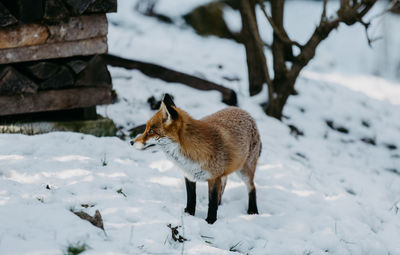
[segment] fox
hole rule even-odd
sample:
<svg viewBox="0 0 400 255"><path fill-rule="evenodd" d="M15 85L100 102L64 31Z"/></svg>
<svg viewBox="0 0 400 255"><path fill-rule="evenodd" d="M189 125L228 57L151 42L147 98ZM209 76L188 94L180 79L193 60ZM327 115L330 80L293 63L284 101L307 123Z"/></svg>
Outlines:
<svg viewBox="0 0 400 255"><path fill-rule="evenodd" d="M206 222L212 225L217 219L217 212L226 184L228 175L234 172L238 174L247 187L248 197L248 214L258 214L256 198L256 188L254 182L254 177L258 160L261 153L261 144L259 132L254 119L245 111L237 107L229 107L200 119L194 119L187 113L175 105L172 98L169 94L165 94L162 99L159 110L147 121L144 132L129 143L139 150L144 150L152 146L157 145L175 165L182 171L185 178L185 182L187 197L185 212L194 216L196 207L196 182L208 182L208 191L209 201Z"/></svg>

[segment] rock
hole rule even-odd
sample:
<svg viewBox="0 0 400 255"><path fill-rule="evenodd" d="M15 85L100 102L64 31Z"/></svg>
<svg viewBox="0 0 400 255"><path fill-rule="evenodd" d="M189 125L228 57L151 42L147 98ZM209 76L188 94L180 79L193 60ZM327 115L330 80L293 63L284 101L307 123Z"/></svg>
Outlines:
<svg viewBox="0 0 400 255"><path fill-rule="evenodd" d="M394 144L390 143L384 143L383 145L389 150L396 150L397 148L398 147Z"/></svg>
<svg viewBox="0 0 400 255"><path fill-rule="evenodd" d="M342 126L340 126L336 124L331 120L326 120L326 122L327 126L334 130L342 133L347 134L349 133L349 130L346 128Z"/></svg>
<svg viewBox="0 0 400 255"><path fill-rule="evenodd" d="M375 138L365 137L364 137L360 139L361 141L367 144L375 146L376 144Z"/></svg>
<svg viewBox="0 0 400 255"><path fill-rule="evenodd" d="M367 120L362 120L361 122L362 126L366 128L370 128L371 125L369 121Z"/></svg>
<svg viewBox="0 0 400 255"><path fill-rule="evenodd" d="M183 16L184 19L188 25L192 26L197 33L204 36L213 35L223 38L234 39L236 40L236 36L232 33L226 24L223 15L223 9L225 6L225 4L221 2L213 2L200 6L196 8L189 13Z"/></svg>
<svg viewBox="0 0 400 255"><path fill-rule="evenodd" d="M290 134L296 138L298 138L300 136L304 136L304 132L300 130L295 126L291 124L288 125L288 126L290 130Z"/></svg>
<svg viewBox="0 0 400 255"><path fill-rule="evenodd" d="M150 96L152 97L148 98L147 103L151 106L149 107L153 110L157 110L159 109L161 104L161 100L156 100L154 96Z"/></svg>

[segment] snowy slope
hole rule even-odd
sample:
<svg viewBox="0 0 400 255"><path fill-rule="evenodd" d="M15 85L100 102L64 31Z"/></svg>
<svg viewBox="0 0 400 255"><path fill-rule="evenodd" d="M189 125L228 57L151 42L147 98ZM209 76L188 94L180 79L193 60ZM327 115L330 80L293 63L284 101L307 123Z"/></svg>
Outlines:
<svg viewBox="0 0 400 255"><path fill-rule="evenodd" d="M360 45L366 44L362 28L348 28L352 37L347 33L341 38L342 28L319 49L317 57L302 74L297 83L298 96L291 97L285 111L287 118L282 123L265 115L259 106L266 96L266 92L253 98L248 97L244 48L227 40L197 37L191 29L162 24L133 12L134 1L119 1L119 13L110 15L110 30L109 41L111 53L158 63L212 80L237 90L240 107L250 112L256 120L261 134L263 149L255 177L260 215L247 215L247 197L245 185L234 175L230 176L218 213L218 221L211 226L206 223L208 197L206 183L198 183L197 211L195 217L183 213L186 194L182 175L158 149L136 152L128 143L117 138L101 138L75 133L55 133L33 136L0 134L0 254L64 254L69 245L86 244L90 247L84 254L351 254L400 254L400 151L400 83L371 75L370 63L374 62L376 52L370 49L365 55L359 52ZM153 113L146 102L149 96L161 97L164 92L174 95L176 105L198 118L223 108L219 93L196 91L180 84L171 84L144 76L140 72L111 68L114 86L121 100L116 104L97 108L100 113L113 119L124 131L146 121ZM313 15L306 15L308 24L319 15L320 3L295 1L288 4L288 12L292 13L293 23L297 15L303 17L299 9L300 4ZM69 210L82 210L92 215L98 209L103 217L105 232L78 218ZM175 18L197 1L188 1L184 9L170 8L162 0L160 8ZM179 233L187 239L183 244L172 241L169 225L180 226ZM337 47L343 40L359 41L349 46L352 50L342 52ZM294 137L286 124L292 124L304 132L304 136ZM328 128L327 120L347 129L347 134ZM344 57L357 68L345 69L341 65ZM241 81L227 82L222 76L238 77ZM375 141L375 145L368 144L360 139ZM390 145L396 145L397 149L389 149ZM294 26L292 34L300 28Z"/></svg>

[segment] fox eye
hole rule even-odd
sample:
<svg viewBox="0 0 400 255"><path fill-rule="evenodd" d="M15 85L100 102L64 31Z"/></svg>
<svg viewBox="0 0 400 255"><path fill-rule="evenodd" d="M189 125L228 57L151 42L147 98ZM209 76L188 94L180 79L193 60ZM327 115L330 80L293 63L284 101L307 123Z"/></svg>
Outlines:
<svg viewBox="0 0 400 255"><path fill-rule="evenodd" d="M149 135L153 135L154 134L154 130L153 129L149 129L148 133Z"/></svg>

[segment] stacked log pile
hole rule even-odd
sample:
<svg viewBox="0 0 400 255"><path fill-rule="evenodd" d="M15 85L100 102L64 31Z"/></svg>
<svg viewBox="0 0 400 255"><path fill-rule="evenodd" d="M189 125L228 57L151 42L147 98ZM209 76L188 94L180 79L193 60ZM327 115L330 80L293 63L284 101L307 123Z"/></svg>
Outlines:
<svg viewBox="0 0 400 255"><path fill-rule="evenodd" d="M100 55L107 52L107 34L108 28L105 12L116 12L117 0L0 0L0 116L92 107L97 105L111 103L111 91L112 87L111 78L104 60Z"/></svg>

